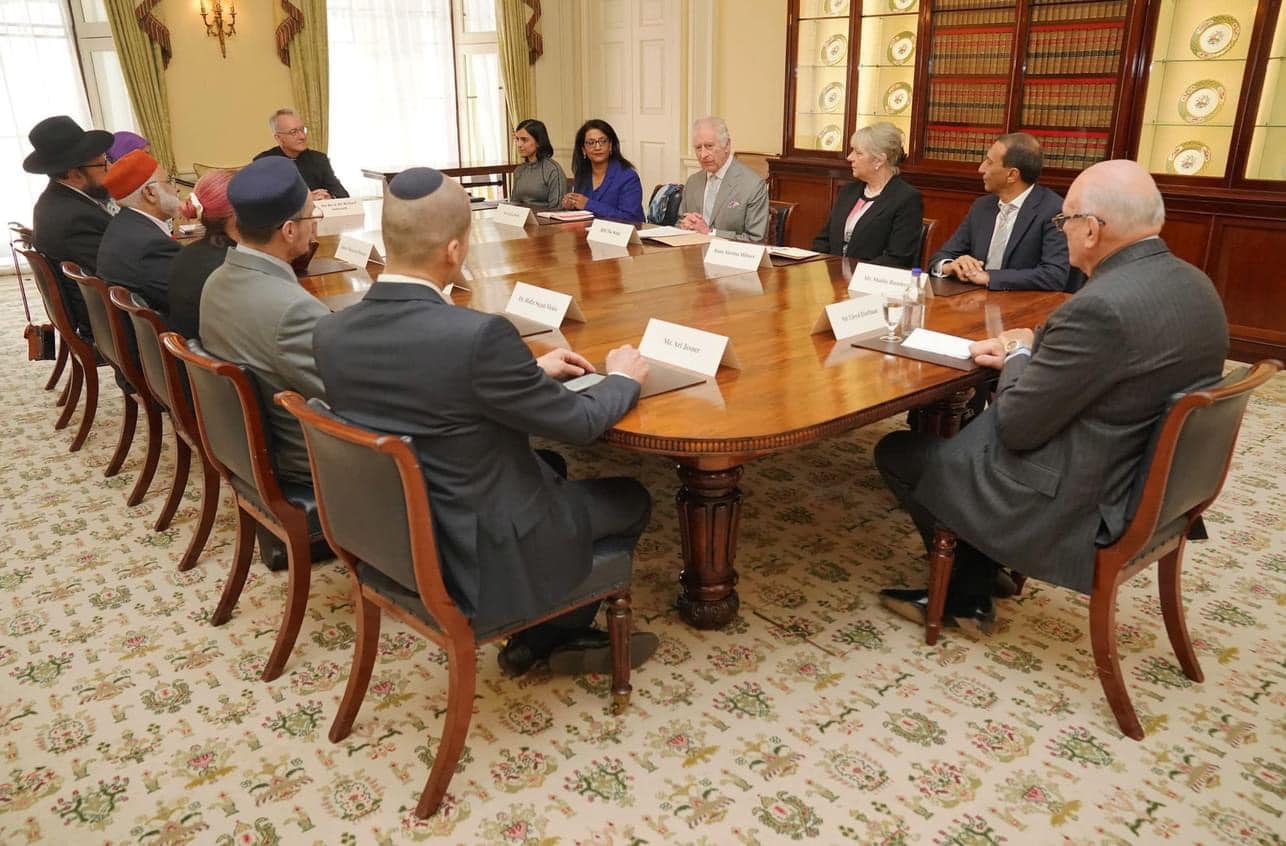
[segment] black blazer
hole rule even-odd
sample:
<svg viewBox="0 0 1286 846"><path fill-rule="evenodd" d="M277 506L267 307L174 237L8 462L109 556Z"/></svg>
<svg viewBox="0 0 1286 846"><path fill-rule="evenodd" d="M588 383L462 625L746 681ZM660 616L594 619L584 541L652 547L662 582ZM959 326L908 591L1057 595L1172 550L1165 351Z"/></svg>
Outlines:
<svg viewBox="0 0 1286 846"><path fill-rule="evenodd" d="M318 320L314 334L316 360L332 409L343 418L372 429L410 436L425 477L446 588L479 630L539 616L559 606L591 570L593 537L587 510L561 489L565 482L529 445L531 435L582 445L592 443L637 403L640 385L623 375L612 376L577 394L544 374L513 326L502 317L449 305L432 288L412 283L377 281L358 304Z"/></svg>
<svg viewBox="0 0 1286 846"><path fill-rule="evenodd" d="M167 323L172 330L189 339L198 337L201 295L210 274L223 264L230 246L214 246L206 237L182 247L171 265L168 282L168 306Z"/></svg>
<svg viewBox="0 0 1286 846"><path fill-rule="evenodd" d="M171 265L181 246L170 236L161 231L160 227L149 215L124 207L110 222L101 242L98 255L97 274L110 284L120 285L140 295L150 307L162 314L168 311L167 285Z"/></svg>
<svg viewBox="0 0 1286 846"><path fill-rule="evenodd" d="M989 271L988 288L994 290L1076 290L1069 286L1069 264L1067 238L1052 224L1052 218L1061 212L1062 198L1050 189L1038 184L1033 186L1017 215L1004 255L1001 269ZM941 261L969 255L984 262L990 247L1000 200L992 193L976 199L965 219L942 248L933 255L926 270L932 270Z"/></svg>
<svg viewBox="0 0 1286 846"><path fill-rule="evenodd" d="M73 189L51 179L33 208L33 246L50 260L72 320L87 338L91 335L88 313L78 286L64 277L59 266L61 261L74 261L86 272L96 273L98 252L102 237L112 217L104 207Z"/></svg>
<svg viewBox="0 0 1286 846"><path fill-rule="evenodd" d="M336 176L328 157L325 153L306 148L294 161L309 190L326 189L333 198L346 198L350 195ZM287 156L279 147L273 147L254 156L255 161L270 156Z"/></svg>
<svg viewBox="0 0 1286 846"><path fill-rule="evenodd" d="M923 203L920 191L895 175L856 224L844 255L862 262L897 267L911 268L919 261L923 220ZM813 242L812 248L817 251L839 255L843 244L844 226L849 214L862 195L866 183L858 181L841 189L828 220Z"/></svg>

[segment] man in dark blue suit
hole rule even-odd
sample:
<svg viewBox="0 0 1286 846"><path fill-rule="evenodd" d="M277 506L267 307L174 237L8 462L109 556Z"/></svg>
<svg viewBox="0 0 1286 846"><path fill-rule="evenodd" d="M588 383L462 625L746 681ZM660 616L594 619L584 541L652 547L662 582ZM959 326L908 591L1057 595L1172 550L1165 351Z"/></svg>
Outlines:
<svg viewBox="0 0 1286 846"><path fill-rule="evenodd" d="M992 144L978 169L988 193L973 203L965 220L941 249L928 261L931 274L952 277L995 290L1067 290L1069 279L1069 260L1066 240L1051 221L1061 211L1062 197L1037 183L1043 166L1039 141L1025 132L1002 135Z"/></svg>

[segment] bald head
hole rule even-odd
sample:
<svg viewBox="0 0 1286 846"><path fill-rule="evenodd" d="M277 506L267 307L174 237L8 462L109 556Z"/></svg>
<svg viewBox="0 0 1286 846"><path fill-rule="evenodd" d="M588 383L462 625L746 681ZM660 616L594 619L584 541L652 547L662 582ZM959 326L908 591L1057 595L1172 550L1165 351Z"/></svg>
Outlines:
<svg viewBox="0 0 1286 846"><path fill-rule="evenodd" d="M1105 258L1125 246L1160 233L1165 219L1164 203L1151 175L1136 162L1128 160L1112 160L1095 164L1081 173L1072 184L1064 202L1063 211L1070 219L1064 225L1072 264L1089 273Z"/></svg>
<svg viewBox="0 0 1286 846"><path fill-rule="evenodd" d="M443 258L444 249L452 242L466 242L471 219L470 198L457 182L430 168L412 168L397 175L389 184L383 204L382 229L389 264L423 266L439 263Z"/></svg>

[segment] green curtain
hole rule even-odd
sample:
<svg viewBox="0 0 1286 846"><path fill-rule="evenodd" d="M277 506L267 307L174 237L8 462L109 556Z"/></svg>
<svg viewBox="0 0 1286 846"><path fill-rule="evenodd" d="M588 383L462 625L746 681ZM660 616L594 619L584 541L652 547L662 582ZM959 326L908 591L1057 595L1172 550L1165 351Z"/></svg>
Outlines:
<svg viewBox="0 0 1286 846"><path fill-rule="evenodd" d="M294 108L309 128L309 146L324 153L328 150L329 78L327 14L325 0L293 0L293 4L303 15L302 26L289 41L288 50ZM281 7L286 4L278 4L278 13L281 18Z"/></svg>
<svg viewBox="0 0 1286 846"><path fill-rule="evenodd" d="M147 34L141 29L133 0L105 0L105 5L124 78L141 134L150 142L153 156L171 172L175 172L172 128L164 75L164 63L160 46L153 43Z"/></svg>
<svg viewBox="0 0 1286 846"><path fill-rule="evenodd" d="M505 98L510 128L523 119L535 117L536 101L534 81L525 30L528 10L523 0L496 0L497 37L500 74L504 84ZM508 145L512 161L518 161L517 154L512 144Z"/></svg>

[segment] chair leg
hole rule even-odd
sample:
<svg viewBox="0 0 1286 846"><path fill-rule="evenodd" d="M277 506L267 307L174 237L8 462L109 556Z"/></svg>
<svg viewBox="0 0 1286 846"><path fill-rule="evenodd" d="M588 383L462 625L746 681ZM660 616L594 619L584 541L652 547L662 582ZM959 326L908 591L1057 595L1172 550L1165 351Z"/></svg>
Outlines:
<svg viewBox="0 0 1286 846"><path fill-rule="evenodd" d="M232 568L211 621L214 626L220 626L228 621L243 589L251 563L255 536L255 521L247 512L238 505L238 521Z"/></svg>
<svg viewBox="0 0 1286 846"><path fill-rule="evenodd" d="M380 607L362 596L360 586L354 578L354 601L357 612L357 633L351 670L339 709L331 726L328 737L332 743L338 743L349 735L368 688L377 656L381 619Z"/></svg>
<svg viewBox="0 0 1286 846"><path fill-rule="evenodd" d="M277 638L261 677L263 681L270 682L279 677L292 651L302 624L309 593L312 562L309 539L306 528L292 533L287 543L288 561L288 582L286 606Z"/></svg>
<svg viewBox="0 0 1286 846"><path fill-rule="evenodd" d="M1011 570L1010 575L1015 587L1014 597L1021 596L1028 577L1019 572Z"/></svg>
<svg viewBox="0 0 1286 846"><path fill-rule="evenodd" d="M427 818L438 810L464 748L471 719L476 688L476 651L474 642L459 644L453 642L448 645L449 681L447 710L434 764L415 811L417 818Z"/></svg>
<svg viewBox="0 0 1286 846"><path fill-rule="evenodd" d="M72 452L78 451L84 444L96 415L99 390L98 376L96 362L91 358L87 361L82 361L81 368L85 393L85 405L80 425L69 449ZM68 402L68 407L74 407L75 401L75 391L73 391L73 398Z"/></svg>
<svg viewBox="0 0 1286 846"><path fill-rule="evenodd" d="M1134 740L1142 740L1144 733L1131 702L1122 674L1116 645L1115 624L1116 588L1114 584L1111 588L1093 590L1090 597L1090 636L1098 676L1109 704L1123 733Z"/></svg>
<svg viewBox="0 0 1286 846"><path fill-rule="evenodd" d="M185 492L190 469L191 450L185 441L176 432L174 438L176 450L176 464L169 494L154 526L154 531L161 532L168 528ZM161 432L157 431L158 441Z"/></svg>
<svg viewBox="0 0 1286 846"><path fill-rule="evenodd" d="M57 340L57 353L54 368L44 387L46 391L52 390L56 385L64 370L68 359L68 348L65 341L59 336ZM58 405L62 404L61 398ZM64 399L66 394L64 389Z"/></svg>
<svg viewBox="0 0 1286 846"><path fill-rule="evenodd" d="M78 402L83 382L82 368L78 359L72 359L72 372L59 403L62 407L62 412L55 424L55 430L62 430L67 426Z"/></svg>
<svg viewBox="0 0 1286 846"><path fill-rule="evenodd" d="M118 442L114 453L104 473L104 477L112 477L119 473L131 447L136 427L138 404L137 398L127 395L123 395L124 403L124 413Z"/></svg>
<svg viewBox="0 0 1286 846"><path fill-rule="evenodd" d="M1160 560L1158 576L1163 617L1172 647L1186 676L1197 683L1204 682L1204 676L1200 667L1187 630L1181 592L1181 569L1184 544L1181 539L1178 547Z"/></svg>
<svg viewBox="0 0 1286 846"><path fill-rule="evenodd" d="M612 699L610 710L612 714L619 715L628 708L632 690L630 682L630 642L632 626L632 614L630 593L626 592L608 599L607 617L612 657Z"/></svg>
<svg viewBox="0 0 1286 846"><path fill-rule="evenodd" d="M956 542L956 535L948 529L937 527L935 531L932 551L929 556L930 572L928 602L926 610L926 644L931 646L935 644L939 636L951 572L953 567Z"/></svg>
<svg viewBox="0 0 1286 846"><path fill-rule="evenodd" d="M127 506L135 506L142 501L154 477L162 447L163 430L159 410L151 400L145 399L140 395L139 402L145 414L147 443L144 466L138 476L127 500Z"/></svg>
<svg viewBox="0 0 1286 846"><path fill-rule="evenodd" d="M197 527L177 568L181 571L186 571L194 566L203 550L213 525L217 512L219 500L219 478L215 469L203 456L199 455L202 467L203 483L201 511Z"/></svg>

